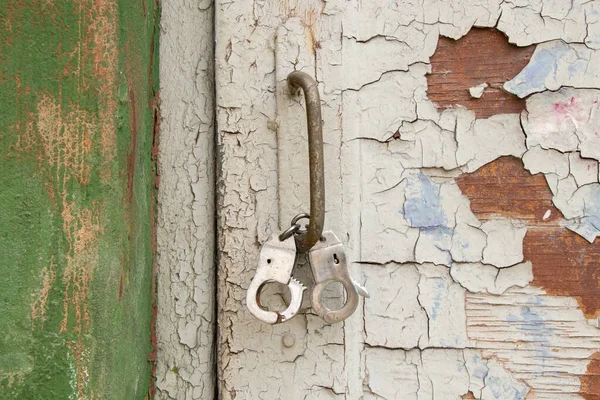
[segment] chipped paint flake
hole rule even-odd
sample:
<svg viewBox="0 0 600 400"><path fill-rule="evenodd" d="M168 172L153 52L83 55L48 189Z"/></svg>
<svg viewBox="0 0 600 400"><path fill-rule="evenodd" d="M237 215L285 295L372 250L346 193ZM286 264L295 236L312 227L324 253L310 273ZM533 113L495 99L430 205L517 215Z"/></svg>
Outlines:
<svg viewBox="0 0 600 400"><path fill-rule="evenodd" d="M469 93L471 97L477 99L481 98L486 88L490 86L485 82L475 86L469 88Z"/></svg>
<svg viewBox="0 0 600 400"><path fill-rule="evenodd" d="M583 0L564 1L544 0L535 0L531 1L517 0L503 2L500 9L501 16L498 22L498 29L506 33L510 42L522 46L557 39L561 39L566 42L581 42L585 40L587 27L586 16L593 13L594 3Z"/></svg>
<svg viewBox="0 0 600 400"><path fill-rule="evenodd" d="M600 159L600 114L599 110L600 90L563 88L557 92L536 94L527 99L527 112L522 115L522 121L527 139L527 147L530 148L538 145L545 149L554 149L561 152L580 151L582 157Z"/></svg>
<svg viewBox="0 0 600 400"><path fill-rule="evenodd" d="M598 178L598 167L600 139L596 131L600 130L598 118L598 91L581 89L563 89L554 93L544 93L533 95L528 101L527 112L523 114L522 119L527 139L527 145L529 149L523 158L525 167L533 173L540 172L544 173L553 194L553 203L567 219L565 225L591 242L600 234L600 186Z"/></svg>
<svg viewBox="0 0 600 400"><path fill-rule="evenodd" d="M526 228L524 224L517 220L499 219L492 219L482 224L481 229L487 236L487 244L483 251L483 263L493 265L500 268L514 265L523 261L523 239L526 232Z"/></svg>
<svg viewBox="0 0 600 400"><path fill-rule="evenodd" d="M515 114L502 114L493 116L487 119L475 119L473 112L459 112L456 131L456 139L458 146L456 157L457 163L462 166L463 172L471 172L488 163L502 156L511 155L519 157L526 151L524 135L520 125L519 115Z"/></svg>
<svg viewBox="0 0 600 400"><path fill-rule="evenodd" d="M600 80L600 51L593 50L583 44L574 44L566 43L560 40L538 44L528 65L514 78L510 81L505 83L504 88L508 91L522 98L532 94L548 90L555 91L563 87L574 87L587 88L598 87Z"/></svg>
<svg viewBox="0 0 600 400"><path fill-rule="evenodd" d="M528 285L533 279L532 262L525 262L511 267L501 268L497 268L490 265L479 263L454 263L451 268L450 273L453 279L470 292L475 293L487 293L499 295L503 294L506 290L513 286L524 287Z"/></svg>

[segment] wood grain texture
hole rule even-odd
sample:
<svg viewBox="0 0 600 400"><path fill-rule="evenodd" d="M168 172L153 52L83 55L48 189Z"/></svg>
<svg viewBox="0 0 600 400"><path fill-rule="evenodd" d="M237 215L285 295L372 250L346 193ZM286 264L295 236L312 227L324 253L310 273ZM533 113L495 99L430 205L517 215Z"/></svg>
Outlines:
<svg viewBox="0 0 600 400"><path fill-rule="evenodd" d="M558 296L568 296L577 300L578 305L587 318L597 318L600 314L600 241L591 244L577 234L561 226L562 214L551 204L552 195L542 174L531 175L524 167L521 160L513 157L503 157L490 163L471 174L464 174L456 179L461 191L471 200L471 209L479 219L486 220L499 216L525 220L528 229L523 242L524 259L532 262L534 278L532 285L543 288L548 294ZM586 375L580 377L581 386L579 394L587 399L600 399L600 364L596 358L589 363ZM550 209L550 216L544 220L544 216Z"/></svg>
<svg viewBox="0 0 600 400"><path fill-rule="evenodd" d="M600 352L596 352L592 357L592 361L590 363L587 368L586 375L580 379L581 385L580 394L587 400L600 400Z"/></svg>
<svg viewBox="0 0 600 400"><path fill-rule="evenodd" d="M523 243L524 258L533 263L534 278L533 285L541 287L550 294L575 297L587 318L597 318L600 314L600 288L598 284L600 280L600 243L591 244L577 234L561 226L562 214L551 204L552 195L542 174L532 175L524 169L522 161L513 157L503 157L481 168L473 174L465 174L456 179L461 191L471 200L471 208L479 219L486 220L496 215L527 221L528 230ZM543 217L549 209L550 215L545 221Z"/></svg>
<svg viewBox="0 0 600 400"><path fill-rule="evenodd" d="M473 29L466 35L457 41L444 37L440 37L437 48L431 59L432 72L427 75L428 89L428 96L440 109L453 108L459 105L473 110L478 118L486 118L496 114L507 113L518 113L524 109L525 101L507 92L502 89L503 84L518 74L528 63L536 46L520 47L510 44L503 33L494 29ZM469 88L485 82L490 86L479 99L472 98L469 93Z"/></svg>

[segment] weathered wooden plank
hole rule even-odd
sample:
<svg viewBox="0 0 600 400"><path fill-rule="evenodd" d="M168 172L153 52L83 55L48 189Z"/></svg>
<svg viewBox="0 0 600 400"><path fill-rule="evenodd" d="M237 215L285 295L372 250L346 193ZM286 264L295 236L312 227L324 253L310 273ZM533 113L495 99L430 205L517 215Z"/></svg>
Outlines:
<svg viewBox="0 0 600 400"><path fill-rule="evenodd" d="M160 52L161 90L161 132L158 152L160 183L158 193L157 238L157 356L156 371L157 399L211 399L215 392L214 345L216 319L215 314L215 272L214 144L213 21L214 9L210 0L190 1L175 0L162 3Z"/></svg>
<svg viewBox="0 0 600 400"><path fill-rule="evenodd" d="M145 398L150 384L150 325L152 260L151 235L152 164L149 153L152 145L154 85L157 81L153 51L158 5L147 1L137 4L113 0L81 0L50 2L18 1L0 4L0 154L2 166L0 200L0 273L2 277L0 329L4 333L0 343L0 398Z"/></svg>

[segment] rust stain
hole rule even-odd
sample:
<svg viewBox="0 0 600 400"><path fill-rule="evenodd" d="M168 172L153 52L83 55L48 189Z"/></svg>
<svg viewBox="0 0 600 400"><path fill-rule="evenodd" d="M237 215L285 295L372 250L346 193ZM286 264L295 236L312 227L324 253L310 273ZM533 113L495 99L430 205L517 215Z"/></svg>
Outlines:
<svg viewBox="0 0 600 400"><path fill-rule="evenodd" d="M152 291L153 295L152 298L151 317L150 328L151 350L148 357L149 362L152 364L151 373L149 392L147 398L154 399L157 391L155 382L156 372L157 348L157 335L156 331L157 309L156 300L154 295L156 288L156 281L155 276L153 273L152 286Z"/></svg>
<svg viewBox="0 0 600 400"><path fill-rule="evenodd" d="M122 299L123 292L124 286L124 273L122 272L120 276L119 288L118 299L120 302Z"/></svg>
<svg viewBox="0 0 600 400"><path fill-rule="evenodd" d="M127 161L127 184L129 195L129 204L133 203L134 190L135 168L137 141L137 114L135 94L130 82L129 92L130 106L131 109L130 122L131 139L130 150Z"/></svg>
<svg viewBox="0 0 600 400"><path fill-rule="evenodd" d="M37 159L39 169L48 178L48 194L51 201L55 203L58 190L59 197L66 192L66 186L70 180L74 180L81 185L86 185L90 177L91 167L86 161L91 151L91 144L93 132L97 126L95 118L86 111L73 106L67 110L50 94L43 93L38 96L38 101L35 107L35 113L29 112L26 120L12 125L9 129L20 132L16 142L10 147L8 156L14 154L18 156L29 155Z"/></svg>
<svg viewBox="0 0 600 400"><path fill-rule="evenodd" d="M326 4L320 0L280 0L278 3L278 12L289 17L299 17L305 26L314 27L320 17L324 12Z"/></svg>
<svg viewBox="0 0 600 400"><path fill-rule="evenodd" d="M73 357L76 368L76 376L77 400L86 400L89 398L93 399L94 397L93 393L89 396L85 395L87 385L89 384L90 378L88 371L88 358L81 336L75 341L70 340L66 342L70 350L70 356Z"/></svg>
<svg viewBox="0 0 600 400"><path fill-rule="evenodd" d="M133 203L135 176L135 166L137 146L138 124L138 116L141 114L140 103L136 97L135 88L143 86L144 74L138 69L143 64L138 55L132 55L128 43L125 46L126 62L125 60L126 77L128 88L128 94L130 110L129 123L129 128L131 135L130 144L130 148L127 160L127 173L128 203L130 207ZM127 213L129 218L129 213Z"/></svg>
<svg viewBox="0 0 600 400"><path fill-rule="evenodd" d="M480 168L476 172L459 176L456 181L463 194L470 199L472 212L480 219L487 220L496 215L525 220L529 226L539 226L544 227L557 225L557 221L561 220L562 216L552 203L552 195L542 174L531 175L524 167L520 159L513 157L502 157ZM545 222L543 218L547 210L551 210L551 215Z"/></svg>
<svg viewBox="0 0 600 400"><path fill-rule="evenodd" d="M106 182L110 181L112 176L112 163L116 153L116 126L115 121L118 107L115 93L116 89L118 64L117 31L118 5L116 1L106 0L94 0L91 9L93 16L88 26L86 37L92 38L91 49L93 61L93 76L100 85L97 92L101 105L98 116L99 120L102 163L100 173L101 179Z"/></svg>
<svg viewBox="0 0 600 400"><path fill-rule="evenodd" d="M54 186L57 190L61 205L61 215L63 222L63 230L68 242L67 265L63 273L63 282L67 285L63 302L64 312L60 332L67 332L70 303L74 306L76 319L75 331L80 334L86 331L90 321L86 303L88 287L97 258L97 237L101 231L99 217L99 209L97 205L93 210L79 206L72 200L68 200L68 187L71 179L82 185L87 185L91 172L91 167L88 161L93 133L97 130L97 124L87 111L75 108L67 112L50 96L42 96L37 106L37 133L41 141L43 152L41 163L52 171Z"/></svg>
<svg viewBox="0 0 600 400"><path fill-rule="evenodd" d="M65 295L63 302L64 312L60 332L66 332L69 324L69 309L74 308L75 319L74 331L80 334L87 332L89 327L90 319L87 303L87 296L94 269L98 260L98 237L102 230L99 217L101 208L97 205L94 209L82 209L78 210L74 202L64 202L62 215L63 221L63 230L67 236L69 247L67 258L67 265L63 273L63 280L66 284Z"/></svg>
<svg viewBox="0 0 600 400"><path fill-rule="evenodd" d="M520 159L512 157L503 157L488 164L471 174L464 174L455 179L463 194L470 198L472 211L480 220L487 220L496 215L525 220L528 228L523 243L524 259L532 261L534 278L532 285L543 288L548 294L575 298L586 317L590 319L600 317L600 241L591 244L577 234L561 226L562 214L551 204L552 195L542 174L531 175L524 167ZM600 352L594 354L585 375L580 377L581 385L581 395L588 400L600 400ZM544 215L550 209L550 216L544 220Z"/></svg>
<svg viewBox="0 0 600 400"><path fill-rule="evenodd" d="M427 75L428 87L428 96L440 109L453 108L458 104L474 111L478 118L487 118L493 115L503 113L520 113L525 107L525 101L503 90L503 84L518 74L527 64L536 46L520 47L510 44L503 33L495 29L474 28L466 35L457 41L444 37L440 37L435 53L431 58L432 73ZM475 99L470 96L468 89L485 82L491 86L485 90L481 98Z"/></svg>
<svg viewBox="0 0 600 400"><path fill-rule="evenodd" d="M307 46L311 54L315 55L315 49L320 47L315 38L318 35L314 34L319 31L319 21L325 10L326 2L319 0L280 0L278 5L279 7L277 11L279 13L290 17L299 17L303 25L308 28L306 38Z"/></svg>
<svg viewBox="0 0 600 400"><path fill-rule="evenodd" d="M155 173L151 176L152 182L152 186L157 189L158 189L160 181L159 170L159 160L158 156L160 139L160 92L156 92L153 98L153 104L152 108L153 112L152 140L152 144L151 157L153 162L155 166ZM152 222L155 218L151 218Z"/></svg>
<svg viewBox="0 0 600 400"><path fill-rule="evenodd" d="M52 178L48 196L60 205L64 233L67 239L68 249L66 256L67 262L62 279L66 286L63 302L64 313L60 329L61 333L67 331L71 306L75 316L74 330L79 334L85 333L89 326L89 314L87 308L87 293L97 259L98 246L97 237L102 231L99 215L101 207L96 203L92 209L81 206L69 198L69 186L72 180L85 187L90 179L91 169L88 159L91 152L92 138L98 127L97 119L86 111L73 106L67 111L52 96L45 94L41 96L36 108L37 119L23 134L18 145L26 149L40 148L38 155L39 165ZM32 320L37 319L42 316L52 280L54 270L46 270L46 275L39 296L32 305Z"/></svg>
<svg viewBox="0 0 600 400"><path fill-rule="evenodd" d="M586 400L600 400L600 351L595 353L590 357L591 361L587 367L586 374L580 378L581 385L579 394Z"/></svg>
<svg viewBox="0 0 600 400"><path fill-rule="evenodd" d="M66 196L68 182L72 179L76 180L80 185L87 185L90 177L91 167L87 161L91 148L92 133L97 129L97 124L93 117L86 111L75 107L66 111L51 95L42 95L37 105L37 120L36 127L43 150L43 157L39 163L48 166L53 172L55 185L63 198Z"/></svg>
<svg viewBox="0 0 600 400"><path fill-rule="evenodd" d="M152 95L153 83L154 60L155 58L154 51L155 53L155 40L152 40L150 44L150 62L148 68L148 86L149 90L148 99L148 108L153 109L154 104L155 96ZM156 35L156 30L159 23L154 23L153 31L152 35L153 39ZM155 5L154 20L156 21L157 17L156 12L157 14L158 7L159 6ZM159 0L155 0L156 2Z"/></svg>
<svg viewBox="0 0 600 400"><path fill-rule="evenodd" d="M462 396L461 399L468 400L476 400L476 398L472 392L470 390L469 392Z"/></svg>
<svg viewBox="0 0 600 400"><path fill-rule="evenodd" d="M532 284L543 288L550 294L569 296L574 297L587 318L599 318L600 311L600 242L591 244L579 235L565 228L553 226L545 229L536 229L527 234L524 241L524 256L534 264L534 280Z"/></svg>
<svg viewBox="0 0 600 400"><path fill-rule="evenodd" d="M10 34L4 37L4 41L3 45L8 46L12 46L15 37L18 37L16 32L22 28L19 23L15 24L15 20L19 20L15 16L16 14L21 12L28 7L27 1L23 0L14 0L6 3L5 10L5 14L4 18L0 19L0 24L3 25L2 30L3 31Z"/></svg>
<svg viewBox="0 0 600 400"><path fill-rule="evenodd" d="M40 273L40 276L42 280L41 288L38 293L31 294L35 298L31 306L31 317L33 326L36 326L36 321L40 319L42 327L44 325L46 309L48 299L50 291L56 280L56 265L54 261L54 257L52 257L48 266L43 268Z"/></svg>

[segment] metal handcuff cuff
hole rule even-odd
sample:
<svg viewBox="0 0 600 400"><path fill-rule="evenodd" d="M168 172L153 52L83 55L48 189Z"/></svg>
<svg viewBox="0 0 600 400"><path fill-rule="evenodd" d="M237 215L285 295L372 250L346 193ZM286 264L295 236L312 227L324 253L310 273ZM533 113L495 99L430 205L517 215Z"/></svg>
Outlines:
<svg viewBox="0 0 600 400"><path fill-rule="evenodd" d="M274 324L288 321L296 315L301 308L303 293L306 287L292 276L297 255L307 252L315 284L312 290L311 303L315 312L328 323L340 322L352 315L357 308L359 295L368 297L367 291L351 279L343 244L332 231L323 231L325 212L324 163L320 100L316 81L306 73L295 71L288 75L288 81L293 93L300 87L304 92L307 114L310 172L310 214L299 214L293 218L290 227L278 235L274 234L263 245L260 251L257 270L247 290L246 302L249 310L255 317L264 322ZM260 289L268 282L277 282L289 287L291 299L286 309L281 311L269 311L262 306L260 300ZM323 290L332 282L340 282L347 296L344 305L339 310L330 310L322 301ZM309 218L309 223L304 230L298 222L304 218Z"/></svg>

